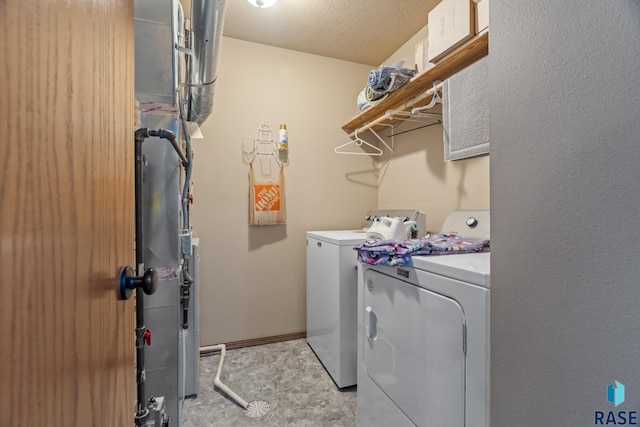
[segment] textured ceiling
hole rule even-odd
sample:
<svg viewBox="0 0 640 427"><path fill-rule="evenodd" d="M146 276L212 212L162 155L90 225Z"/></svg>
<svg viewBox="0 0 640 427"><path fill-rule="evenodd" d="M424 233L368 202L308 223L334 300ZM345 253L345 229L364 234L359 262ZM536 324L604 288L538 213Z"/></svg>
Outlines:
<svg viewBox="0 0 640 427"><path fill-rule="evenodd" d="M245 0L227 0L225 21L223 35L234 38L359 63L378 66L417 32L426 25L428 12L441 0L279 0L274 6L264 9L259 9L251 5Z"/></svg>

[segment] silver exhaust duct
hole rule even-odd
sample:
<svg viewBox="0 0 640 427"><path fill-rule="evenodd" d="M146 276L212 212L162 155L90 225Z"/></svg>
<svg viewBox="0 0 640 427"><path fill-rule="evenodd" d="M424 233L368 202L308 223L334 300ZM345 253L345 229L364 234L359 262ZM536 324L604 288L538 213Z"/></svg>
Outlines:
<svg viewBox="0 0 640 427"><path fill-rule="evenodd" d="M217 70L226 4L226 0L191 0L191 25L192 39L189 83L190 101L188 115L188 120L201 125L213 111L213 101L217 76Z"/></svg>

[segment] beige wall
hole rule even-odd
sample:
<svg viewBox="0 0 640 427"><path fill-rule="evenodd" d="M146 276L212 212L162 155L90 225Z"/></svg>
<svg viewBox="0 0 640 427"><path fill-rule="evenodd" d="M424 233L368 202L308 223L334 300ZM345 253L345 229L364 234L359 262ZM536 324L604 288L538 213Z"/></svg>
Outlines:
<svg viewBox="0 0 640 427"><path fill-rule="evenodd" d="M305 234L307 230L358 228L365 211L377 207L377 178L372 174L373 162L370 157L337 155L333 148L349 140L340 126L356 113L356 96L365 84L370 67L313 55L227 38L223 38L213 115L203 125L204 140L193 140L194 156L194 199L192 223L201 241L201 277L200 318L201 344L205 345L300 332L306 329L306 246ZM279 226L248 226L248 165L242 161L242 137L253 137L263 120L271 124L276 136L280 123L287 123L289 140L289 165L285 167L287 210L287 224ZM254 168L261 170L256 160ZM272 172L278 171L272 163Z"/></svg>
<svg viewBox="0 0 640 427"><path fill-rule="evenodd" d="M451 210L470 209L489 209L489 156L482 156L470 159L444 163L444 151L442 135L442 126L437 125L396 136L394 153L386 151L379 166L381 170L378 203L380 209L410 209L417 208L425 212L427 220L427 229L431 231L440 231L445 217ZM383 63L391 64L406 58L405 67L412 68L415 62L414 47L418 41L427 37L426 26ZM412 128L412 124L406 123L398 127L398 132Z"/></svg>

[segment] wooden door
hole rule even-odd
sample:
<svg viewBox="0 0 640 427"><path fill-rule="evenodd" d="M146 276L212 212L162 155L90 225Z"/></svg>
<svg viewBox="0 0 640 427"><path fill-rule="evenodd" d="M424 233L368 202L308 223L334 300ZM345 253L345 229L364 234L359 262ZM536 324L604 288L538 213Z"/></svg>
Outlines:
<svg viewBox="0 0 640 427"><path fill-rule="evenodd" d="M115 280L119 266L134 263L133 222L134 42L133 0L68 1L64 0L0 0L0 426L132 426L135 407L134 315L132 302L116 300Z"/></svg>

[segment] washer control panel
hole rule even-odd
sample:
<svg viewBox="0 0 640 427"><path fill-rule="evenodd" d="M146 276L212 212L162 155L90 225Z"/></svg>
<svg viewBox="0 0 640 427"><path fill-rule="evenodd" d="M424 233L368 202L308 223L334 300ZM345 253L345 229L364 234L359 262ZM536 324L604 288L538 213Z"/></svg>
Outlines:
<svg viewBox="0 0 640 427"><path fill-rule="evenodd" d="M468 237L474 237L486 239L490 238L490 210L461 210L459 211L452 211L445 220L441 232L444 234L453 234Z"/></svg>

